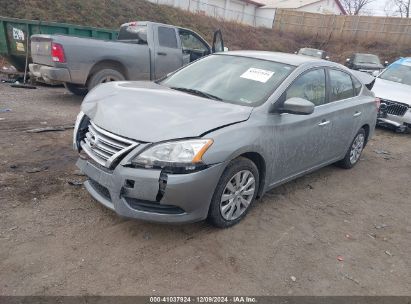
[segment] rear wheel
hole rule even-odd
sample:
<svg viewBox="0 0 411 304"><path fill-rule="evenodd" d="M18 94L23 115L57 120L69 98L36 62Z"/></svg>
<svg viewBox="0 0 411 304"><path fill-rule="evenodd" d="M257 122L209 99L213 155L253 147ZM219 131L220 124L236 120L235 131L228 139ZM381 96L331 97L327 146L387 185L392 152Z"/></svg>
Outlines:
<svg viewBox="0 0 411 304"><path fill-rule="evenodd" d="M77 84L69 83L64 83L65 88L69 91L75 95L80 96L84 96L88 93L88 89L85 87Z"/></svg>
<svg viewBox="0 0 411 304"><path fill-rule="evenodd" d="M116 70L110 68L106 68L98 71L91 76L88 82L88 89L90 90L96 86L102 83L105 83L115 81L120 81L125 80L125 78L123 74Z"/></svg>
<svg viewBox="0 0 411 304"><path fill-rule="evenodd" d="M232 161L227 167L221 177L213 196L208 215L208 221L215 226L221 228L231 227L240 221L246 214L254 201L257 194L259 182L259 173L255 164L251 160L241 157Z"/></svg>
<svg viewBox="0 0 411 304"><path fill-rule="evenodd" d="M341 167L346 169L350 169L354 167L358 162L359 161L366 142L366 134L365 129L361 128L356 135L353 140L344 158L344 159L337 163L337 165Z"/></svg>

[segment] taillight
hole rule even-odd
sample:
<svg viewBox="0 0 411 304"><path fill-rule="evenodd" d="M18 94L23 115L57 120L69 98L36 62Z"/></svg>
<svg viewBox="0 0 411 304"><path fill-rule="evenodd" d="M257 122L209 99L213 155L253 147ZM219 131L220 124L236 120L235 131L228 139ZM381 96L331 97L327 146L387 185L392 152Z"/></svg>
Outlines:
<svg viewBox="0 0 411 304"><path fill-rule="evenodd" d="M56 43L52 43L51 52L51 54L53 62L65 63L66 61L63 46L60 44Z"/></svg>
<svg viewBox="0 0 411 304"><path fill-rule="evenodd" d="M375 103L378 110L380 109L381 104L381 100L377 97L375 99Z"/></svg>

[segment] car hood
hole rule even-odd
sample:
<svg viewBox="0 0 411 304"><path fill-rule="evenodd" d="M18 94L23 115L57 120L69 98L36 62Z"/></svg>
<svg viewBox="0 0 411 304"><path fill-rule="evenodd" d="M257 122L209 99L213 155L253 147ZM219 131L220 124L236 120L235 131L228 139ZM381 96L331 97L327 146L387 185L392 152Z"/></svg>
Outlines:
<svg viewBox="0 0 411 304"><path fill-rule="evenodd" d="M376 97L393 101L395 101L407 104L411 106L411 86L378 78L377 78L375 82L374 86L372 90L375 93Z"/></svg>
<svg viewBox="0 0 411 304"><path fill-rule="evenodd" d="M252 111L251 107L236 105L199 97L150 82L113 82L100 85L91 91L85 98L81 107L82 111L98 126L115 134L140 141L149 142L155 142L180 138L197 137L211 130L224 126L244 121L248 119Z"/></svg>

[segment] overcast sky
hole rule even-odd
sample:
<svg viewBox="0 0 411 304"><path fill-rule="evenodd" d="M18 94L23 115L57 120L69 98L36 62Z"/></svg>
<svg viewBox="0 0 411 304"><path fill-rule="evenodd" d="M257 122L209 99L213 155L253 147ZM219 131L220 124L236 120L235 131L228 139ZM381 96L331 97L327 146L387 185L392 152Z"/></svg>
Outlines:
<svg viewBox="0 0 411 304"><path fill-rule="evenodd" d="M371 10L374 15L380 15L385 16L386 14L384 10L387 0L374 0L376 1L372 3L367 6L368 9Z"/></svg>

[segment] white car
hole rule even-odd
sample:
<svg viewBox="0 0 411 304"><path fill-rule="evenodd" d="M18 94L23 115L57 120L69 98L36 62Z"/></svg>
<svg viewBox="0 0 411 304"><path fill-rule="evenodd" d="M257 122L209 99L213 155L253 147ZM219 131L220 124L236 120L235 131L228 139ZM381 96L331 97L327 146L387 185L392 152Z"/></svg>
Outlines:
<svg viewBox="0 0 411 304"><path fill-rule="evenodd" d="M411 57L399 59L377 76L372 90L375 94L380 99L382 107L379 115L378 124L384 126L393 127L398 131L404 131L409 128L411 128Z"/></svg>

